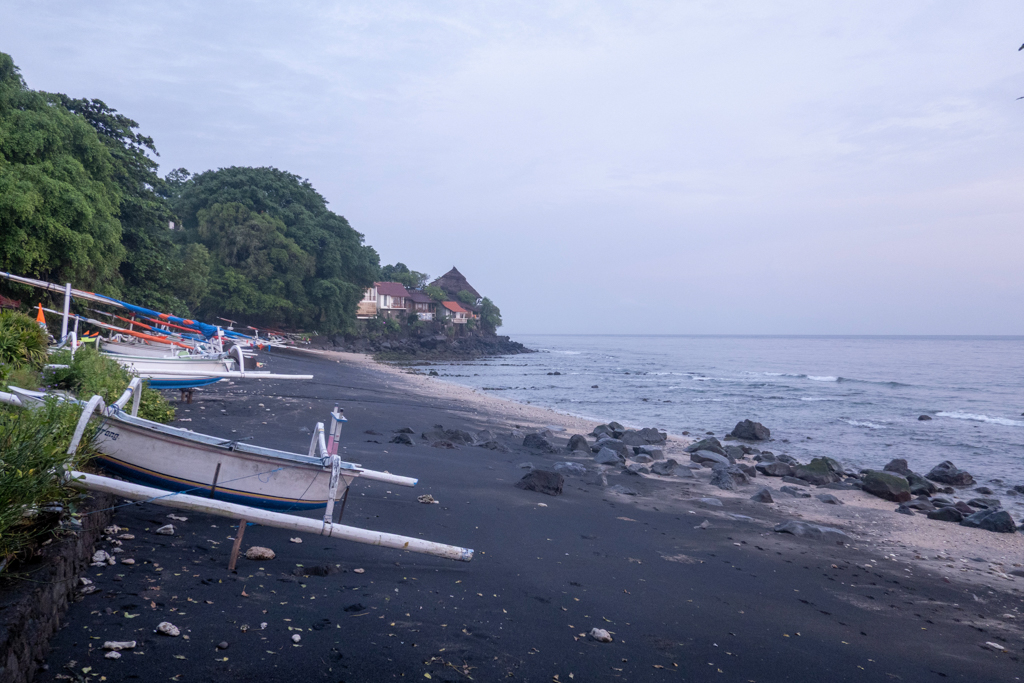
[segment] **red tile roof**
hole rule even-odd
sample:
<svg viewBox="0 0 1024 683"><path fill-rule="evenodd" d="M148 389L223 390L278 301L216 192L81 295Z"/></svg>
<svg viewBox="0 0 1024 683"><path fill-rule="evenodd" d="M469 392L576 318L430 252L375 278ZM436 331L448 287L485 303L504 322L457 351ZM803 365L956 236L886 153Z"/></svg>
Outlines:
<svg viewBox="0 0 1024 683"><path fill-rule="evenodd" d="M459 304L457 302L449 301L441 302L443 306L453 312L459 313L457 312L468 313L468 311Z"/></svg>
<svg viewBox="0 0 1024 683"><path fill-rule="evenodd" d="M376 282L375 286L379 294L395 297L408 297L411 295L401 283L391 282Z"/></svg>

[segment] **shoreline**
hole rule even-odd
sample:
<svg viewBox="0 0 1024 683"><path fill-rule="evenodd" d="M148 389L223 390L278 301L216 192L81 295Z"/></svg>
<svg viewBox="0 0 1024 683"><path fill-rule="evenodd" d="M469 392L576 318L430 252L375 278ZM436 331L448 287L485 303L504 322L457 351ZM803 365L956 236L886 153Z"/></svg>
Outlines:
<svg viewBox="0 0 1024 683"><path fill-rule="evenodd" d="M275 560L240 560L234 574L225 569L237 522L200 513L183 514L149 503L118 506L113 522L124 540L97 546L135 563L89 568L85 574L95 588L68 609L67 625L54 636L41 682L104 676L108 679L294 681L297 677L345 681L398 679L566 681L581 680L807 681L921 680L921 671L937 671L951 681L1015 680L1024 653L1021 577L1001 578L967 555L967 572L915 557L926 544L898 546L922 521L891 513L892 503L862 504L848 491L830 491L850 503L831 507L812 498L765 505L748 500L756 485L731 494L709 486L707 469L690 479L625 474L620 468L596 469L592 455L525 449L521 427L563 427L551 439L561 447L573 432L588 433L594 423L382 366L364 356L274 352L266 357L274 371L315 375L303 383L271 380L224 382L197 393L193 404L178 405L180 426L294 452L306 452L312 426L340 402L348 420L342 435L343 457L366 467L420 479L413 489L357 479L350 490L342 523L476 549L470 564L255 525L247 527L242 547L263 546L276 552ZM567 472L559 496L517 488L527 463L550 471L558 461L587 466L587 476ZM819 518L851 535L842 545L774 532L775 524L786 519L813 521ZM423 440L440 423L448 430L491 434L501 449ZM103 642L135 640L137 645L117 660L106 659ZM984 539L955 547L977 553L1008 554ZM683 438L669 441L666 456L682 460ZM154 633L164 620L181 629L178 638ZM612 643L600 642L587 635L594 627L609 631ZM639 495L623 495L616 486L633 488ZM410 428L411 444L396 442ZM172 535L155 533L170 521Z"/></svg>
<svg viewBox="0 0 1024 683"><path fill-rule="evenodd" d="M695 470L697 484L690 489L691 497L674 496L676 504L704 496L744 503L762 486L772 487L774 502L769 508L785 516L823 525L834 526L861 536L861 542L873 543L875 551L887 557L896 552L906 564L929 570L944 578L1019 588L1024 595L1024 533L996 533L928 519L920 514L912 517L894 513L897 504L860 491L834 490L808 485L808 492L831 493L844 505L825 505L815 498L796 498L777 491L784 483L778 478L759 475L750 485L731 492L710 485L711 470L703 468ZM437 377L408 372L363 354L327 351L315 351L334 359L357 364L385 373L396 382L406 381L423 395L442 400L460 400L478 406L496 418L521 422L523 427L535 429L556 426L566 429L565 438L575 433L587 435L601 422L495 396ZM682 466L691 460L683 448L697 439L667 434L666 457L676 459ZM565 453L564 460L592 466L592 458ZM655 481L685 483L693 480L651 475L638 475ZM753 505L747 514L754 516L766 506ZM987 558L984 564L972 560L977 557ZM765 516L762 522L769 523L775 516ZM1022 571L1019 577L1009 571ZM625 425L639 429L643 425Z"/></svg>

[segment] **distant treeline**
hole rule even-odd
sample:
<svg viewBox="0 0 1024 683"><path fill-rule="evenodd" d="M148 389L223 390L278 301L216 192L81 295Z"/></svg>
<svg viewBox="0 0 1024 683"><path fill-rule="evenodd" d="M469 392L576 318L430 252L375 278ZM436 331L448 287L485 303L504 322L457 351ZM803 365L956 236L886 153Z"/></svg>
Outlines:
<svg viewBox="0 0 1024 683"><path fill-rule="evenodd" d="M378 254L344 218L328 210L326 200L303 178L274 168L225 168L193 175L181 168L160 177L154 140L138 132L139 124L99 101L29 90L10 56L0 52L0 269L118 297L167 312L210 320L220 316L259 326L334 332L353 329L356 306L366 288L395 267L381 269ZM12 296L29 296L25 290L3 282L0 291Z"/></svg>

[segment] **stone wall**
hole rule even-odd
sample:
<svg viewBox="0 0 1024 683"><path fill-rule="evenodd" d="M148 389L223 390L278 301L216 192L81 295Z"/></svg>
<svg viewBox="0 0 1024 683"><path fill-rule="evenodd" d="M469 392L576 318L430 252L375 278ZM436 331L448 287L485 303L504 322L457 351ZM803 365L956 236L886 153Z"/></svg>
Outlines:
<svg viewBox="0 0 1024 683"><path fill-rule="evenodd" d="M78 576L88 565L96 543L111 520L114 497L108 494L96 494L82 506L82 530L67 535L42 548L42 552L30 561L17 566L12 576L5 578L0 586L0 681L7 683L31 683L48 651L50 638L60 626L70 600L74 598ZM104 511L85 514L94 510Z"/></svg>

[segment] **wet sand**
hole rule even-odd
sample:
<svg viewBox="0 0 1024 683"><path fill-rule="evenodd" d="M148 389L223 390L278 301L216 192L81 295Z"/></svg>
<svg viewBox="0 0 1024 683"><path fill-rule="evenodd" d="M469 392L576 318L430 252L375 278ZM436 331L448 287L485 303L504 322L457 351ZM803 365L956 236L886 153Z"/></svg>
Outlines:
<svg viewBox="0 0 1024 683"><path fill-rule="evenodd" d="M567 477L561 497L517 490L525 461L544 469L559 461L588 462L589 458L529 453L507 435L515 427L564 426L557 440L589 431L593 423L506 401L341 354L269 355L270 370L315 374L310 382L239 381L198 392L192 406L179 406L179 426L305 453L312 428L339 400L349 420L342 438L348 460L421 479L414 490L358 480L352 487L343 523L474 548L477 556L468 564L312 536L248 526L242 546L263 545L278 553L271 562L240 559L236 574L226 570L235 527L230 520L145 504L121 507L114 521L136 537L121 546L135 564L92 569L86 574L100 590L73 604L39 680L81 680L277 681L294 680L571 681L601 680L836 681L1020 681L1024 648L1021 578L1009 574L1022 559L1021 535L999 535L893 514L894 505L854 492L836 492L844 507L777 495L769 507L748 501L756 486L730 494L708 486L703 472L696 481L609 473L606 481L639 491L638 497L613 494L595 477ZM417 436L436 424L468 430L490 429L513 450L504 453L473 447L442 449L426 446ZM776 522L793 517L840 527L853 538L847 545L823 544L771 531ZM103 641L135 639L139 645L116 661L103 658ZM415 430L415 447L387 443L401 426ZM175 639L153 633L162 620L176 624L183 634ZM615 641L603 644L582 636L595 627L608 630ZM168 521L176 525L175 537L152 533ZM678 456L685 442L674 438L667 457ZM441 503L426 506L415 499L428 492ZM720 508L697 500L709 495L722 501ZM756 479L778 490L779 479Z"/></svg>

